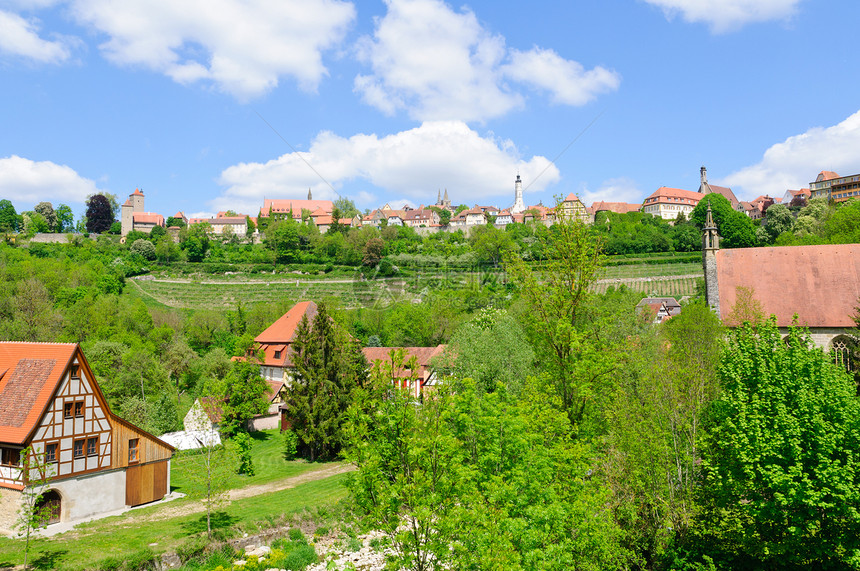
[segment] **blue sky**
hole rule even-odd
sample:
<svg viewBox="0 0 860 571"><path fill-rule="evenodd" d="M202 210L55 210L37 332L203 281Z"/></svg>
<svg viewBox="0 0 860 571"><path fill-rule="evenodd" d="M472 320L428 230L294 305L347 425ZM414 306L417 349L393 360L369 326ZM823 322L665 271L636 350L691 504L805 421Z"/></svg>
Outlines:
<svg viewBox="0 0 860 571"><path fill-rule="evenodd" d="M704 164L711 182L731 186L742 200L806 186L823 169L844 175L860 173L860 49L852 32L860 18L860 2L845 0L623 0L548 2L401 0L351 2L339 0L0 0L0 195L25 211L44 200L69 204L80 217L86 195L105 190L123 199L137 187L145 191L147 211L203 215L229 209L255 215L266 198L305 198L309 187L315 198L349 197L361 208L435 202L437 191L447 189L453 203L511 205L516 174L523 176L527 204L551 203L554 196L576 193L589 205L596 199L638 202L662 185L695 191Z"/></svg>

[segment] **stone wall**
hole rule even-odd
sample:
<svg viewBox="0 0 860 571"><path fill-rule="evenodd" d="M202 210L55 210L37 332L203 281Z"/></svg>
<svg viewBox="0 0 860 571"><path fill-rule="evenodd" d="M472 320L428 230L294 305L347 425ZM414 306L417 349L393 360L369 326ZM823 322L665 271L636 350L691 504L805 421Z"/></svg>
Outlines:
<svg viewBox="0 0 860 571"><path fill-rule="evenodd" d="M7 488L0 488L0 535L9 535L13 533L13 527L17 518L19 507L20 509L21 492L19 491Z"/></svg>

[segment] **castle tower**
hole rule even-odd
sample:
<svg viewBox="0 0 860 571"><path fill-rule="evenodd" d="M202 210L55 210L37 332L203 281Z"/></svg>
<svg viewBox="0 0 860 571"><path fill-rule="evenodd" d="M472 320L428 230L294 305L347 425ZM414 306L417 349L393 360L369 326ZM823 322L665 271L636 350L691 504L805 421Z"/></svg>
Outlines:
<svg viewBox="0 0 860 571"><path fill-rule="evenodd" d="M713 217L709 201L703 230L702 245L702 254L704 275L706 284L706 302L709 306L718 316L720 315L718 282L717 267L717 253L719 249L719 242L720 238Z"/></svg>
<svg viewBox="0 0 860 571"><path fill-rule="evenodd" d="M129 196L128 200L121 206L121 236L125 236L134 229L134 213L139 213L144 212L144 195L138 188Z"/></svg>
<svg viewBox="0 0 860 571"><path fill-rule="evenodd" d="M523 194L521 177L518 173L515 182L515 200L513 205L510 209L511 214L517 214L522 212L526 210L523 199Z"/></svg>

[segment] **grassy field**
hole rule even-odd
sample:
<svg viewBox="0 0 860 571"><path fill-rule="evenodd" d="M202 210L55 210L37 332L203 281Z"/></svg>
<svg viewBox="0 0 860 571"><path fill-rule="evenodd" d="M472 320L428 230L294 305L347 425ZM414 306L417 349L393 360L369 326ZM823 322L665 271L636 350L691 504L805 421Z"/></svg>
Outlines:
<svg viewBox="0 0 860 571"><path fill-rule="evenodd" d="M462 271L432 267L425 270L410 268L403 277L364 280L357 271L353 277L340 273L329 278L324 275L307 275L293 276L289 274L209 275L199 279L152 276L156 279L134 279L128 289L151 306L166 306L185 309L221 308L235 308L240 301L246 306L261 303L288 301L336 299L339 306L346 308L386 306L397 301L421 299L426 292L441 288L464 289L477 286L489 277L504 283L505 277L501 270L492 268L480 271ZM635 291L662 296L683 296L695 293L697 279L703 276L701 264L688 262L657 264L648 264L644 258L639 264L607 266L601 271L600 282L595 285L595 291L604 292L610 286L617 287L622 284Z"/></svg>
<svg viewBox="0 0 860 571"><path fill-rule="evenodd" d="M35 569L122 569L121 564L149 558L153 554L181 550L204 540L206 533L205 514L199 513L199 501L187 497L161 504L132 510L121 515L81 524L71 531L48 538L38 538L31 542L30 558ZM235 500L220 509L213 517L213 526L221 537L231 537L289 523L296 514L309 513L310 517L322 518L348 495L344 485L345 473L300 484L295 487ZM256 435L252 452L256 474L252 477L237 476L231 485L236 488L273 482L323 468L330 465L284 460L277 431L265 431ZM0 568L9 567L23 563L23 541L0 537ZM180 456L172 464L172 488L176 491L188 490L189 456Z"/></svg>
<svg viewBox="0 0 860 571"><path fill-rule="evenodd" d="M283 441L277 430L268 430L252 433L253 441L252 453L253 465L255 472L254 476L237 475L232 483L231 487L236 488L252 485L269 483L281 479L296 476L319 467L319 465L300 460L289 461L284 459L283 452ZM172 463L171 482L171 490L187 494L190 486L189 471L193 467L196 453L187 451L177 453Z"/></svg>

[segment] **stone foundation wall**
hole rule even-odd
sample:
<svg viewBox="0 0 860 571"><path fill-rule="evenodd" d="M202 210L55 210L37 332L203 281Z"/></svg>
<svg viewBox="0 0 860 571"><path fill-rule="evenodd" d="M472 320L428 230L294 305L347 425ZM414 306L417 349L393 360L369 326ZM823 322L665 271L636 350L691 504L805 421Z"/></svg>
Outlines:
<svg viewBox="0 0 860 571"><path fill-rule="evenodd" d="M0 488L0 535L9 535L14 531L12 530L18 515L18 511L20 507L21 496L21 492L16 490L5 488Z"/></svg>

